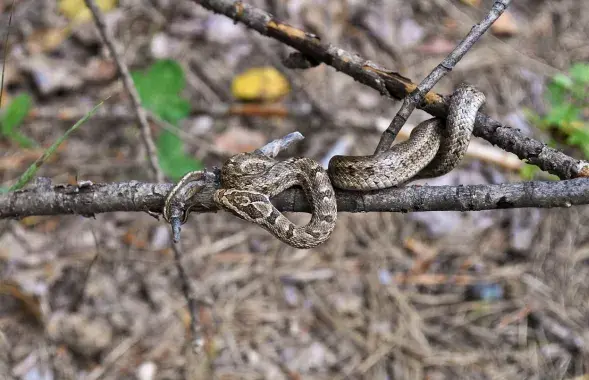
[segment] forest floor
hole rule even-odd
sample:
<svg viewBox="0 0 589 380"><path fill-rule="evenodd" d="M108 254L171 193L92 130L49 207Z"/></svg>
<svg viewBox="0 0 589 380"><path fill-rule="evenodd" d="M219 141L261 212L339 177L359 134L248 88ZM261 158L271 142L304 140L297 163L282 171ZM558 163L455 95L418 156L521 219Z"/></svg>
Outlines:
<svg viewBox="0 0 589 380"><path fill-rule="evenodd" d="M190 344L189 317L170 247L169 225L143 213L104 213L88 219L82 216L29 217L19 221L0 220L0 377L26 379L458 379L589 379L589 207L550 210L528 209L468 212L340 214L335 232L327 243L311 250L298 250L281 243L261 228L225 213L192 215L182 230L183 263L199 298L205 349L199 352ZM234 153L251 150L297 129L307 137L284 156L297 154L323 161L336 154L370 154L400 105L325 65L306 70L287 70L280 62L292 49L188 1L120 0L116 8L104 14L131 70L145 70L157 59L173 59L183 68L186 84L181 94L190 102L191 114L180 121L186 153L212 168ZM33 107L20 132L46 148L98 102L110 95L104 109L73 134L38 174L59 183L87 180L102 182L148 180L148 166L126 93L91 21L71 29L54 1L16 0L6 66L5 101L23 92L33 97ZM469 82L486 93L485 113L544 142L549 138L527 120L525 112L546 113L545 86L553 75L567 72L572 63L589 61L589 1L514 1L501 28L484 36L458 66L434 88L445 95L462 82ZM327 41L419 82L485 14L493 1L433 1L249 0L253 4ZM248 68L272 66L287 76L291 91L275 103L289 112L275 116L229 115L222 107L237 104L231 82ZM428 184L484 184L521 181L519 170L469 156L457 170ZM10 184L42 152L42 148L25 149L7 139L0 139L0 173L3 184ZM3 41L12 1L0 0L0 23ZM413 126L430 116L417 110L407 123ZM161 123L151 123L156 138L165 130ZM303 224L308 215L288 215ZM487 148L491 145L477 138L474 145Z"/></svg>

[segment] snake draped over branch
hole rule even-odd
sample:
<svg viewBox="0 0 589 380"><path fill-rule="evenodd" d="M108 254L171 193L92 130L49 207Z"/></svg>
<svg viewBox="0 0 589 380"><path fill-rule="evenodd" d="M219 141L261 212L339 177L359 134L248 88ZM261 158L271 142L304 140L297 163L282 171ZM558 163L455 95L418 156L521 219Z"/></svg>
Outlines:
<svg viewBox="0 0 589 380"><path fill-rule="evenodd" d="M214 193L214 202L222 209L230 212L243 219L257 224L285 243L298 248L312 248L326 241L334 230L337 218L337 208L334 187L345 190L368 191L402 185L411 180L436 177L446 174L456 167L464 156L471 140L477 112L485 101L485 95L471 86L462 83L452 94L445 124L442 119L434 118L424 121L413 129L408 140L394 145L382 153L364 156L335 156L330 160L327 171L311 158L291 158L284 161L278 161L259 151L234 155L225 162L221 170L221 188ZM312 219L304 226L296 226L272 205L270 198L295 185L301 186L312 208ZM185 182L183 177L168 195L164 209L164 218L170 222L170 202ZM184 178L193 178L195 172L190 172ZM187 219L183 214L182 223Z"/></svg>

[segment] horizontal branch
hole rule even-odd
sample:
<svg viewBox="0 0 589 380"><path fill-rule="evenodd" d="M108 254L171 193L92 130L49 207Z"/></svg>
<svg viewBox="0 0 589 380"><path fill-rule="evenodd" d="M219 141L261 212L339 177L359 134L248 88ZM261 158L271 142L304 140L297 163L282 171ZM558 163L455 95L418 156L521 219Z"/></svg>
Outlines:
<svg viewBox="0 0 589 380"><path fill-rule="evenodd" d="M367 192L336 191L338 211L355 213L366 212L402 212L425 211L470 211L530 207L549 208L589 204L589 178L579 178L570 180L554 181L537 181L491 185L439 186L411 186ZM0 218L18 218L35 215L76 214L90 216L100 213L122 211L142 211L161 212L165 198L174 184L157 184L132 181L122 183L47 186L22 190L11 193L0 194ZM273 202L279 210L286 212L310 212L310 207L301 189L292 188L273 198ZM214 184L216 179L214 173L207 173L202 190L194 196L192 212L213 212L218 210L213 200L212 196L216 188Z"/></svg>
<svg viewBox="0 0 589 380"><path fill-rule="evenodd" d="M411 80L351 53L327 43L322 43L318 37L276 20L271 14L240 1L224 0L194 0L194 2L212 11L229 17L266 36L271 37L292 47L315 60L322 62L352 77L357 81L379 91L382 95L399 100L403 99L418 87ZM519 130L506 126L479 111L476 120L474 134L507 151L511 152L546 171L565 179L581 177L589 177L589 164L573 158L547 146L543 143L523 135ZM441 95L434 92L428 92L423 103L417 107L434 116L444 118L447 114L447 100Z"/></svg>

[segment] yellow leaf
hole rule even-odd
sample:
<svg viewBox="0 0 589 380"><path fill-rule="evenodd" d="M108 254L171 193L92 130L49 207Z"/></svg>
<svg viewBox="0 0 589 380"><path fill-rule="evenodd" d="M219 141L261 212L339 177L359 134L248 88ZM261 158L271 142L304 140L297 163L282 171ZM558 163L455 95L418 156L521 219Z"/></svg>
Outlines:
<svg viewBox="0 0 589 380"><path fill-rule="evenodd" d="M257 68L252 68L234 78L232 85L232 93L237 99L251 101L257 100L264 101L271 101L279 99L289 93L290 87L286 78L276 69L272 67L261 67Z"/></svg>
<svg viewBox="0 0 589 380"><path fill-rule="evenodd" d="M27 46L29 53L34 54L51 51L55 50L63 41L65 39L69 37L70 31L70 27L65 28L53 28L37 30L27 37Z"/></svg>
<svg viewBox="0 0 589 380"><path fill-rule="evenodd" d="M477 7L480 5L480 0L461 0L461 2L465 4L470 6Z"/></svg>
<svg viewBox="0 0 589 380"><path fill-rule="evenodd" d="M92 18L89 10L86 6L84 0L59 0L59 8L62 13L67 17L72 20L80 22L88 21ZM96 4L101 11L108 11L114 8L117 4L117 0L96 0Z"/></svg>

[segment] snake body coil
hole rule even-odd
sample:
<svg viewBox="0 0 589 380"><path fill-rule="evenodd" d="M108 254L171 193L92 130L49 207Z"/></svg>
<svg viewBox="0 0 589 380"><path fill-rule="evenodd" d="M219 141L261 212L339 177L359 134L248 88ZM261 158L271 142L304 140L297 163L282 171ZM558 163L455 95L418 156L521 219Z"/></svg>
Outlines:
<svg viewBox="0 0 589 380"><path fill-rule="evenodd" d="M471 138L477 112L485 101L485 96L473 87L461 85L453 94L449 104L448 118L445 124L439 119L434 118L420 123L412 132L408 140L393 146L383 153L369 156L334 156L330 161L327 172L316 162L307 158L294 158L281 162L257 153L244 153L233 156L226 161L221 172L221 188L215 192L214 199L219 207L231 212L241 218L260 225L285 243L298 248L308 248L316 246L327 240L335 227L337 211L334 187L347 190L368 190L381 189L400 185L412 179L436 177L447 173L456 167L465 154ZM270 198L295 185L302 186L313 209L311 220L306 226L296 226L271 204Z"/></svg>
<svg viewBox="0 0 589 380"><path fill-rule="evenodd" d="M424 121L414 128L408 140L395 145L389 150L377 155L365 156L334 156L330 161L328 169L330 178L335 187L348 190L368 190L381 189L400 185L412 179L437 177L450 172L462 159L468 148L478 110L485 103L485 96L473 87L466 85L460 85L453 94L450 100L447 120L445 126L440 119L435 118Z"/></svg>
<svg viewBox="0 0 589 380"><path fill-rule="evenodd" d="M319 164L308 158L293 158L280 162L262 155L250 153L241 153L230 158L224 163L221 174L222 187L214 195L215 202L224 209L243 219L260 225L282 241L298 248L309 248L319 245L328 239L335 226L337 215L335 192L326 172ZM310 222L304 226L296 226L271 204L270 198L295 185L301 185L313 210Z"/></svg>

